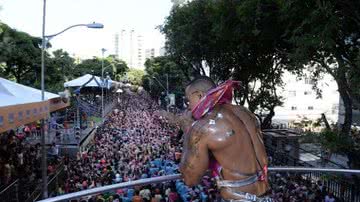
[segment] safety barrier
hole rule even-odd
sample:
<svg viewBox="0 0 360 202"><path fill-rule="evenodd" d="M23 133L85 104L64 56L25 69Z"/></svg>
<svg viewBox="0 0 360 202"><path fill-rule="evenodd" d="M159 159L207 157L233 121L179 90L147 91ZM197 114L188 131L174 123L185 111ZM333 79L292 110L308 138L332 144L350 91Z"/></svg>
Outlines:
<svg viewBox="0 0 360 202"><path fill-rule="evenodd" d="M181 174L176 174L174 175L170 175L166 176L156 177L121 183L100 187L81 191L63 195L55 197L42 200L39 202L57 202L80 198L86 196L104 193L119 189L127 188L136 186L140 186L165 182L181 179ZM305 173L310 172L335 173L339 174L340 173L344 173L351 174L360 175L360 170L344 169L334 169L318 168L296 167L268 167L269 172L296 172Z"/></svg>

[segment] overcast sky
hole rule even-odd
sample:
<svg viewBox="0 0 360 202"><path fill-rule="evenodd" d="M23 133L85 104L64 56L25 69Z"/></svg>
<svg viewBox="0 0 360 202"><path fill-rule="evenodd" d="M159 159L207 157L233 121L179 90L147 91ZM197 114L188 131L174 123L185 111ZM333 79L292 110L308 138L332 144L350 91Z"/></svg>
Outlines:
<svg viewBox="0 0 360 202"><path fill-rule="evenodd" d="M85 58L101 55L101 48L109 49L108 54L113 54L114 50L114 37L116 32L121 33L121 29L133 29L145 37L145 48L158 48L164 45L164 37L154 27L161 25L169 14L172 4L170 0L47 0L46 34L48 35L56 33L69 26L75 24L84 23L99 22L104 24L105 28L100 30L90 29L83 27L75 28L51 40L54 49L64 49L70 53ZM42 26L42 10L43 0L0 0L0 5L2 8L0 11L0 20L12 27L35 36L41 36Z"/></svg>

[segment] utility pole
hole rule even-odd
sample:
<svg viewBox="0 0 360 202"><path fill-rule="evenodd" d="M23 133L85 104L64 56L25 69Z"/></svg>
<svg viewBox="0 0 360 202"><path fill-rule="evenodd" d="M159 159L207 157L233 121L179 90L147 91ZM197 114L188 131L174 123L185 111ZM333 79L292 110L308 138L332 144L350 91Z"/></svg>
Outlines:
<svg viewBox="0 0 360 202"><path fill-rule="evenodd" d="M169 111L170 100L169 95L169 85L168 78L168 74L166 74L166 87L167 93L166 91L167 97L167 111Z"/></svg>
<svg viewBox="0 0 360 202"><path fill-rule="evenodd" d="M102 53L102 66L101 81L102 79L101 86L101 92L102 96L101 94L102 112L102 118L103 120L105 115L104 108L104 89L103 91L104 85L104 54L106 50L107 49L103 48L101 49Z"/></svg>
<svg viewBox="0 0 360 202"><path fill-rule="evenodd" d="M41 153L42 157L41 161L42 173L42 195L44 199L48 197L47 180L47 161L46 157L47 157L45 137L45 119L44 117L41 121ZM45 100L45 54L46 42L45 29L46 9L46 0L44 0L43 3L43 16L42 33L42 37L41 58L41 99L43 103Z"/></svg>

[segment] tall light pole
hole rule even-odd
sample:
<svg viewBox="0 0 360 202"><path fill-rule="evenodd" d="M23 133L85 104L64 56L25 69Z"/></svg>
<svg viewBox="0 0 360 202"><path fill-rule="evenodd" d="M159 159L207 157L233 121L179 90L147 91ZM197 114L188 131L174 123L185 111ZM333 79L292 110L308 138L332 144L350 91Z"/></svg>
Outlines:
<svg viewBox="0 0 360 202"><path fill-rule="evenodd" d="M101 94L102 110L102 118L103 120L105 115L104 108L104 89L103 91L104 85L104 54L106 51L106 49L104 48L101 49L102 53L102 66L101 79L102 81L101 86L101 90L102 96Z"/></svg>
<svg viewBox="0 0 360 202"><path fill-rule="evenodd" d="M45 33L46 23L46 0L43 0L43 9L42 36L41 57L41 99L44 103L45 99L45 52L46 46L48 41L54 37L72 28L81 26L85 26L89 28L104 28L103 24L98 23L84 24L79 24L73 25L55 34L46 36ZM42 170L42 184L43 198L48 198L47 181L47 164L46 157L47 151L46 153L45 132L45 128L44 130L45 123L45 119L41 119L41 146L42 158L41 162Z"/></svg>
<svg viewBox="0 0 360 202"><path fill-rule="evenodd" d="M166 82L167 88L167 111L169 111L170 100L169 95L169 85L168 78L168 74L166 74L166 80L167 84Z"/></svg>
<svg viewBox="0 0 360 202"><path fill-rule="evenodd" d="M166 102L167 106L167 111L169 111L169 87L168 78L168 74L166 74L166 79L167 83L166 84L166 88L165 88L161 82L154 76L153 77L160 85L164 90L166 90L167 104Z"/></svg>
<svg viewBox="0 0 360 202"><path fill-rule="evenodd" d="M41 142L42 158L41 162L42 172L42 184L43 198L47 198L48 196L47 181L47 165L45 141L45 128L44 130L45 123L44 125L45 120L43 118L41 121ZM42 36L41 57L41 100L44 101L45 99L45 89L44 91L45 86L44 82L45 66L45 48L46 44L45 31L46 9L46 0L44 0L43 7L43 17L42 32Z"/></svg>
<svg viewBox="0 0 360 202"><path fill-rule="evenodd" d="M169 96L169 85L168 78L168 74L166 74L166 79L167 85L166 83L167 87L167 96Z"/></svg>

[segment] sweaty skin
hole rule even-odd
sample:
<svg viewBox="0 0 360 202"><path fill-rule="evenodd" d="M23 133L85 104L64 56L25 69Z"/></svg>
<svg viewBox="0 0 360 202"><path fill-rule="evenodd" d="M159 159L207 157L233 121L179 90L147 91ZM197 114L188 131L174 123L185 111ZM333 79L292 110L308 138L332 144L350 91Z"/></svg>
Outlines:
<svg viewBox="0 0 360 202"><path fill-rule="evenodd" d="M198 184L204 174L207 172L211 158L214 158L223 167L222 174L224 180L239 180L247 178L246 174L251 175L262 169L256 159L255 152L261 165L263 166L268 164L267 157L264 145L262 141L262 135L256 117L244 107L226 104L225 105L217 106L210 112L199 120L193 123L191 128L185 136L183 153L180 165L180 170L187 185L192 186ZM267 180L265 181L257 181L256 183L238 188L231 188L234 192L235 190L254 194L259 196L265 193L269 188ZM239 199L228 190L230 188L221 188L220 192L223 199Z"/></svg>

